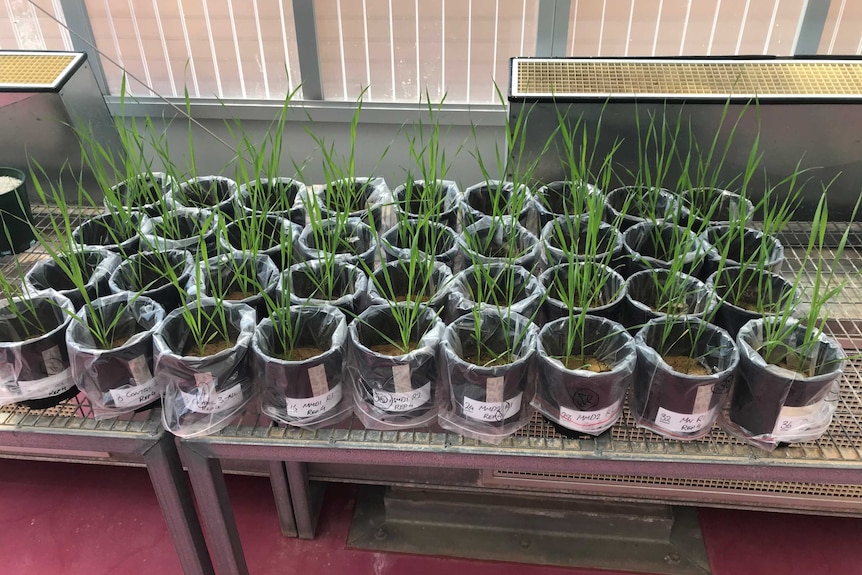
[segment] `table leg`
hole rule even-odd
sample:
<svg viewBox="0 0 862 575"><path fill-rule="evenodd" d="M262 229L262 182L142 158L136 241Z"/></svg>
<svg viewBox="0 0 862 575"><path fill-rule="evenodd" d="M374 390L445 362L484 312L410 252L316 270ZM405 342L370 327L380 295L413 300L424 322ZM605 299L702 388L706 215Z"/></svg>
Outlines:
<svg viewBox="0 0 862 575"><path fill-rule="evenodd" d="M284 463L280 461L269 461L270 476L270 480L282 533L288 537L297 537L298 533L295 519L290 490L288 484Z"/></svg>
<svg viewBox="0 0 862 575"><path fill-rule="evenodd" d="M310 488L305 464L300 462L288 461L284 463L286 469L298 536L302 539L314 539L318 506L314 500L316 499Z"/></svg>

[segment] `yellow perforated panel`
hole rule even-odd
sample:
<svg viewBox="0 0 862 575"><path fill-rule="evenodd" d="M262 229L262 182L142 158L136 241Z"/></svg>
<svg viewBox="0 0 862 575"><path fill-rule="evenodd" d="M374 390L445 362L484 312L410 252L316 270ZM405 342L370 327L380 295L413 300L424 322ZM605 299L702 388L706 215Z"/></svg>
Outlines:
<svg viewBox="0 0 862 575"><path fill-rule="evenodd" d="M74 54L38 54L0 53L0 84L23 86L31 85L35 87L52 86L61 78L69 66L78 56Z"/></svg>

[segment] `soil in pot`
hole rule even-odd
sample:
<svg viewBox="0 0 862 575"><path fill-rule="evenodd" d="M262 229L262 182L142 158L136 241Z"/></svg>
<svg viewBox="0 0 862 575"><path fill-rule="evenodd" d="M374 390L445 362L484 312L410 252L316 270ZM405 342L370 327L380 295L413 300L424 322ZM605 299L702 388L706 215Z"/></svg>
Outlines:
<svg viewBox="0 0 862 575"><path fill-rule="evenodd" d="M590 314L619 321L620 307L626 294L625 283L620 275L609 267L599 264L575 262L571 264L564 263L551 267L540 276L540 281L548 296L543 305L547 321L569 316L571 309L587 308ZM570 279L572 273L581 273L585 266L592 266L598 268L590 272L594 278L588 287L593 293L580 294L582 281L577 278ZM574 290L569 294L570 281ZM597 285L601 285L601 290L596 292Z"/></svg>
<svg viewBox="0 0 862 575"><path fill-rule="evenodd" d="M537 198L541 205L549 212L560 215L581 215L587 208L584 198L591 194L596 193L596 188L584 182L577 182L578 189L573 189L572 183L567 181L557 181L541 188Z"/></svg>
<svg viewBox="0 0 862 575"><path fill-rule="evenodd" d="M156 175L143 174L135 178L122 182L114 187L114 192L124 205L129 206L139 206L155 204L159 203L166 192L165 182L163 177Z"/></svg>
<svg viewBox="0 0 862 575"><path fill-rule="evenodd" d="M0 323L0 341L19 342L45 335L61 325L56 313L49 306L36 306L35 309L29 308L20 308L24 306L19 303L19 316L9 318Z"/></svg>
<svg viewBox="0 0 862 575"><path fill-rule="evenodd" d="M169 223L163 221L154 223L153 227L159 237L165 238L171 240L181 240L190 238L203 234L202 225L196 219L177 215L178 216L167 216L173 220Z"/></svg>
<svg viewBox="0 0 862 575"><path fill-rule="evenodd" d="M200 180L181 186L181 191L183 203L189 207L204 209L211 209L223 202L228 201L233 193L233 187L230 182L224 179L216 178L211 178L206 180Z"/></svg>
<svg viewBox="0 0 862 575"><path fill-rule="evenodd" d="M352 213L363 211L368 208L368 199L374 188L371 182L351 181L339 181L337 182L332 182L324 194L325 209L334 212L345 212Z"/></svg>
<svg viewBox="0 0 862 575"><path fill-rule="evenodd" d="M395 248L410 250L415 246L418 251L434 256L442 255L452 249L455 244L454 236L450 233L446 233L445 228L442 229L423 225L417 230L417 223L410 221L404 221L387 233L385 239Z"/></svg>
<svg viewBox="0 0 862 575"><path fill-rule="evenodd" d="M306 299L334 300L352 292L353 288L353 283L351 275L345 270L339 270L334 276L331 283L324 285L320 285L319 280L315 281L310 278L302 268L292 270L291 287L292 293L299 298Z"/></svg>
<svg viewBox="0 0 862 575"><path fill-rule="evenodd" d="M564 252L581 256L586 254L588 239L588 232L586 229L580 230L574 230L565 228L552 234L549 238L550 245ZM596 239L595 254L604 254L611 250L615 247L616 242L611 228L603 228L599 230L599 235Z"/></svg>
<svg viewBox="0 0 862 575"><path fill-rule="evenodd" d="M125 249L132 251L136 242L130 242L137 239L141 217L137 214L129 214L126 219L107 213L87 220L72 232L72 237L75 242L87 246L101 246L117 252Z"/></svg>
<svg viewBox="0 0 862 575"><path fill-rule="evenodd" d="M606 199L611 212L608 216L615 218L621 216L620 230L624 230L640 222L666 218L676 210L676 200L671 192L662 188L652 188L644 186L628 186L613 190L607 194Z"/></svg>
<svg viewBox="0 0 862 575"><path fill-rule="evenodd" d="M611 370L607 363L591 355L570 355L568 356L561 356L557 358L567 369L574 370L583 370L595 373L603 373Z"/></svg>
<svg viewBox="0 0 862 575"><path fill-rule="evenodd" d="M511 204L513 200L512 185L505 182L501 182L495 186L483 185L470 188L465 199L468 206L474 210L486 215L503 214L511 214Z"/></svg>
<svg viewBox="0 0 862 575"><path fill-rule="evenodd" d="M235 338L231 339L226 339L222 336L217 334L207 336L210 340L202 346L197 345L193 338L190 337L183 348L181 355L185 356L200 357L210 357L230 348L234 346L236 342Z"/></svg>
<svg viewBox="0 0 862 575"><path fill-rule="evenodd" d="M269 182L256 181L249 186L246 198L246 206L262 212L271 211L289 211L293 207L300 189L296 182L275 181ZM251 198L255 198L255 202L252 202Z"/></svg>
<svg viewBox="0 0 862 575"><path fill-rule="evenodd" d="M688 356L676 355L665 355L661 358L676 372L681 373L686 375L701 376L709 375L711 372L696 359Z"/></svg>
<svg viewBox="0 0 862 575"><path fill-rule="evenodd" d="M779 311L792 302L798 301L802 294L794 293L792 284L778 275L749 268L732 267L712 274L706 282L707 287L713 289L721 303L715 318L715 323L735 336L746 322Z"/></svg>

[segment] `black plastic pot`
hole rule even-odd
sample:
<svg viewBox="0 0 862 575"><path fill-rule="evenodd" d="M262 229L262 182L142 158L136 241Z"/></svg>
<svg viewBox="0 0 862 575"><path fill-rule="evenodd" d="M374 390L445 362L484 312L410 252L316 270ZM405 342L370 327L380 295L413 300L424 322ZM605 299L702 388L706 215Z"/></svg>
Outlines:
<svg viewBox="0 0 862 575"><path fill-rule="evenodd" d="M740 351L740 365L739 374L732 391L725 427L730 433L764 449L774 449L780 442L787 443L816 440L824 433L831 423L838 398L838 382L843 372L846 357L841 347L835 340L820 333L801 367L811 375L807 376L771 363L778 358L764 358L762 352L765 339L764 322L777 321L774 317L751 320L740 331L737 338ZM801 350L800 344L805 340L805 327L793 321L781 341L787 346L782 352Z"/></svg>
<svg viewBox="0 0 862 575"><path fill-rule="evenodd" d="M0 242L0 255L23 252L34 244L35 238L31 225L32 217L27 186L27 178L23 171L9 167L0 167L0 178L7 181L4 188L0 190ZM14 185L17 180L18 184Z"/></svg>
<svg viewBox="0 0 862 575"><path fill-rule="evenodd" d="M539 378L537 392L532 405L550 421L568 431L598 435L611 427L620 416L627 390L633 378L637 357L634 341L622 325L605 318L587 315L584 319L583 340L577 335L580 330L576 330L569 350L569 327L572 319L566 317L546 324L539 333L537 341L537 350ZM559 358L566 358L572 351L592 356L606 364L610 371L596 373L587 369L568 369Z"/></svg>
<svg viewBox="0 0 862 575"><path fill-rule="evenodd" d="M630 329L638 330L651 320L669 315L676 316L692 316L709 321L713 313L717 311L717 302L714 298L712 290L699 280L686 274L674 274L664 269L638 271L626 280L625 301L625 309L623 315L623 324ZM668 308L669 303L667 299L674 303L673 308Z"/></svg>
<svg viewBox="0 0 862 575"><path fill-rule="evenodd" d="M328 294L321 291L321 286L326 286L327 267L319 260L312 260L295 264L282 274L277 290L278 301L285 301L286 295L291 305L331 305L337 307L349 318L353 318L364 309L368 282L366 274L357 266L339 261L334 262L331 269L333 292Z"/></svg>
<svg viewBox="0 0 862 575"><path fill-rule="evenodd" d="M411 247L415 244L417 250L454 269L456 264L460 264L460 249L455 232L447 226L433 222L426 222L418 223L414 220L401 220L381 236L381 245L387 261L410 260Z"/></svg>
<svg viewBox="0 0 862 575"><path fill-rule="evenodd" d="M579 262L571 264L559 264L548 269L538 278L547 296L543 303L544 321L551 321L568 316L572 313L580 313L582 307L570 307L565 301L575 302L574 294L568 294L569 279L572 274L588 272L594 274L594 278L603 280L600 292L593 295L593 301L586 310L591 315L607 318L621 323L626 287L625 281L620 274L608 267L600 264Z"/></svg>
<svg viewBox="0 0 862 575"><path fill-rule="evenodd" d="M349 386L345 381L344 360L347 325L344 315L331 305L290 307L286 316L279 315L263 319L258 325L252 340L252 348L255 376L261 395L261 412L270 417L285 424L315 429L334 424L352 414L353 401ZM275 327L286 320L295 326L294 349L309 346L319 349L321 353L302 360L285 360L284 335L278 335Z"/></svg>
<svg viewBox="0 0 862 575"><path fill-rule="evenodd" d="M105 204L111 212L118 207L126 211L142 210L149 217L161 216L169 210L172 202L170 198L177 186L177 182L170 176L161 172L153 172L149 173L143 173L112 186L105 198Z"/></svg>
<svg viewBox="0 0 862 575"><path fill-rule="evenodd" d="M464 253L465 266L480 263L484 264L493 263L516 265L532 270L539 262L542 249L541 244L536 237L523 226L510 217L496 218L485 217L473 224L467 226L459 237L459 242Z"/></svg>
<svg viewBox="0 0 862 575"><path fill-rule="evenodd" d="M439 422L442 427L468 437L491 443L498 443L528 423L530 418L529 402L534 394L537 376L535 362L537 327L526 318L515 313L502 315L494 310L482 310L478 318L472 314L457 319L446 328L442 343L442 368L443 380L449 401L447 409L441 409ZM477 354L476 330L478 319L484 358L508 354L514 360L503 365L488 366L471 362L468 358Z"/></svg>
<svg viewBox="0 0 862 575"><path fill-rule="evenodd" d="M424 264L413 267L407 261L393 261L374 271L368 281L368 305L384 305L401 301L408 301L407 296L438 312L446 312L453 276L447 265L435 261L429 270Z"/></svg>
<svg viewBox="0 0 862 575"><path fill-rule="evenodd" d="M142 224L140 232L142 245L149 249L156 250L187 250L193 253L203 253L205 248L206 257L212 257L227 249L227 244L221 234L220 215L209 210L203 210L179 207L174 209L169 215L148 218ZM170 217L170 221L165 220Z"/></svg>
<svg viewBox="0 0 862 575"><path fill-rule="evenodd" d="M773 237L764 235L760 230L746 228L741 230L737 228L725 225L709 226L701 235L702 239L713 247L709 257L705 260L702 272L702 277L708 277L718 270L720 254L727 253L725 267L757 267L777 274L781 272L785 259L783 247L779 241ZM746 262L745 266L740 262Z"/></svg>
<svg viewBox="0 0 862 575"><path fill-rule="evenodd" d="M618 225L619 229L623 231L641 222L675 218L679 209L678 198L668 189L643 186L626 186L612 190L606 194L607 206L604 215L609 223Z"/></svg>
<svg viewBox="0 0 862 575"><path fill-rule="evenodd" d="M123 215L108 213L89 218L71 232L72 239L86 249L107 249L125 256L129 256L139 251L140 237L137 233L146 217L142 212L133 212Z"/></svg>
<svg viewBox="0 0 862 575"><path fill-rule="evenodd" d="M457 274L452 280L449 300L450 310L447 315L451 319L472 313L477 306L482 308L510 310L533 321L538 317L544 293L544 288L537 278L520 266L493 263L470 267Z"/></svg>
<svg viewBox="0 0 862 575"><path fill-rule="evenodd" d="M393 192L396 210L399 214L395 221L423 219L443 225L455 230L458 223L458 211L461 194L456 182L448 180L437 180L431 192L426 191L427 183L423 180L417 180L409 184L401 184Z"/></svg>
<svg viewBox="0 0 862 575"><path fill-rule="evenodd" d="M319 225L310 225L304 228L298 239L298 250L301 257L305 260L321 259L334 252L335 259L345 263L356 264L361 260L369 269L374 266L377 243L371 228L359 219L353 217L346 219L340 217L323 220Z"/></svg>
<svg viewBox="0 0 862 575"><path fill-rule="evenodd" d="M724 330L692 317L673 318L666 317L650 321L635 335L638 359L630 407L638 425L666 437L681 440L699 439L709 433L725 402L740 356L733 340ZM692 358L707 371L707 375L692 375L674 370L663 358L670 356L680 356Z"/></svg>
<svg viewBox="0 0 862 575"><path fill-rule="evenodd" d="M296 262L296 249L302 228L298 225L280 216L268 215L264 217L252 215L248 215L230 222L226 227L226 238L231 248L240 251L248 250L249 246L243 244L253 236L258 238L258 245L254 246L260 254L269 256L279 270L287 269Z"/></svg>
<svg viewBox="0 0 862 575"><path fill-rule="evenodd" d="M391 355L375 350L375 346L391 344L391 340L398 341L399 327L392 305L376 305L368 308L348 325L348 351L346 367L355 394L357 415L366 428L385 430L423 427L437 420L437 388L439 379L438 350L445 326L434 310L421 305L410 338L416 343L416 348L410 352ZM412 304L392 304L403 313Z"/></svg>
<svg viewBox="0 0 862 575"><path fill-rule="evenodd" d="M343 217L344 212L352 218L357 218L364 222L369 222L369 213L373 219L374 227L377 233L382 233L393 224L395 204L391 191L383 178L356 177L352 178L336 180L318 188L315 192L317 199L317 206L307 206L307 210L318 209L321 218ZM348 197L352 199L351 205L342 205L342 200Z"/></svg>
<svg viewBox="0 0 862 575"><path fill-rule="evenodd" d="M751 320L760 318L782 308L787 305L793 305L801 300L802 294L794 291L793 285L779 275L760 271L749 268L728 267L711 275L706 282L707 289L713 292L719 304L714 323L725 330L735 339L741 327ZM736 298L738 289L732 286L747 286L742 295L751 300L747 303Z"/></svg>
<svg viewBox="0 0 862 575"><path fill-rule="evenodd" d="M153 329L164 317L164 310L159 304L146 297L125 293L98 298L78 312L78 319L73 320L66 332L66 340L74 381L78 388L86 394L97 419L108 418L153 406L159 402L161 391L153 377L153 360L152 337ZM114 325L110 335L111 339L127 338L119 345L107 350L99 344L90 329L94 316L102 326Z"/></svg>
<svg viewBox="0 0 862 575"><path fill-rule="evenodd" d="M248 254L235 253L215 257L201 263L200 286L194 286L195 278L190 285L190 296L193 296L192 289L199 289L203 295L219 300L230 300L248 305L254 309L259 317L267 317L269 302L276 303L276 288L280 278L279 270L268 256L264 255L253 257Z"/></svg>
<svg viewBox="0 0 862 575"><path fill-rule="evenodd" d="M561 217L578 217L590 214L590 207L587 202L578 202L575 195L581 198L590 197L590 203L593 199L604 208L606 202L604 193L596 186L587 182L555 181L539 188L536 192L533 200L537 217L538 229L542 230L549 222Z"/></svg>
<svg viewBox="0 0 862 575"><path fill-rule="evenodd" d="M132 256L120 264L109 277L109 285L113 293L127 292L138 293L157 302L168 312L178 307L186 294L186 290L194 269L194 260L189 252L177 250L169 250L165 252L141 252Z"/></svg>
<svg viewBox="0 0 862 575"><path fill-rule="evenodd" d="M621 233L609 223L601 222L595 238L590 238L588 227L589 215L582 216L558 216L544 225L541 236L544 257L550 266L568 262L589 260L605 264L618 271L624 271L627 260L624 254ZM587 250L595 252L588 255ZM595 243L594 247L587 244Z"/></svg>
<svg viewBox="0 0 862 575"><path fill-rule="evenodd" d="M228 178L220 176L203 176L197 177L180 184L172 196L175 203L185 208L213 210L229 220L233 220L237 214L238 202L238 188L236 182Z"/></svg>
<svg viewBox="0 0 862 575"><path fill-rule="evenodd" d="M682 260L682 271L694 277L698 274L708 256L709 246L692 231L669 222L655 222L645 221L629 227L622 235L624 249L627 256L627 275L632 275L640 271L670 268L678 260Z"/></svg>
<svg viewBox="0 0 862 575"><path fill-rule="evenodd" d="M208 356L186 355L185 349L191 340L191 331L181 309L174 310L154 329L153 340L155 363L154 374L158 385L163 389L162 400L163 406L162 417L164 428L181 437L194 437L216 432L229 424L232 419L241 413L257 392L252 372L249 350L256 323L255 311L245 304L224 303L228 326L228 334L232 343L230 347ZM207 314L213 314L215 307L212 300L202 300L201 305ZM192 314L197 313L198 303L193 301L187 308Z"/></svg>
<svg viewBox="0 0 862 575"><path fill-rule="evenodd" d="M74 254L63 255L56 259L51 258L40 260L25 274L25 284L30 289L36 291L54 289L71 301L73 307L76 311L84 304L86 300L91 301L97 298L111 293L108 283L108 279L112 271L120 265L121 260L118 255L106 250L83 250ZM71 266L80 266L86 290L86 296L78 289L73 281L63 269ZM78 264L71 258L77 258Z"/></svg>
<svg viewBox="0 0 862 575"><path fill-rule="evenodd" d="M14 306L7 301L0 308L0 388L0 405L18 402L32 409L42 409L54 406L64 400L75 396L78 392L72 377L64 334L71 320L72 304L68 299L53 291L49 291L22 298L13 298Z"/></svg>
<svg viewBox="0 0 862 575"><path fill-rule="evenodd" d="M464 231L468 227L487 217L516 217L519 222L528 229L536 229L534 210L532 191L526 186L520 185L516 196L515 187L512 182L496 180L488 180L468 187L463 194L461 208L461 230Z"/></svg>
<svg viewBox="0 0 862 575"><path fill-rule="evenodd" d="M279 178L261 178L240 186L238 192L239 202L247 215L270 215L282 217L301 226L305 224L305 207L302 202L307 193L306 185L292 178L281 177Z"/></svg>
<svg viewBox="0 0 862 575"><path fill-rule="evenodd" d="M726 225L731 222L741 222L750 220L754 215L754 206L748 199L727 190L716 188L696 188L684 191L680 194L684 208L693 223L691 229L699 233L711 225Z"/></svg>

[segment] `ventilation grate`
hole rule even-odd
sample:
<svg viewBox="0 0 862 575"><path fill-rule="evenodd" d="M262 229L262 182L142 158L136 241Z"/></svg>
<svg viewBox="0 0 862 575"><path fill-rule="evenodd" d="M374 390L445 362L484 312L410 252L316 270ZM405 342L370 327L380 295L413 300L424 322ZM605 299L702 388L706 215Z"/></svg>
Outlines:
<svg viewBox="0 0 862 575"><path fill-rule="evenodd" d="M0 88L52 88L58 85L78 59L82 58L81 54L60 53L0 52Z"/></svg>

